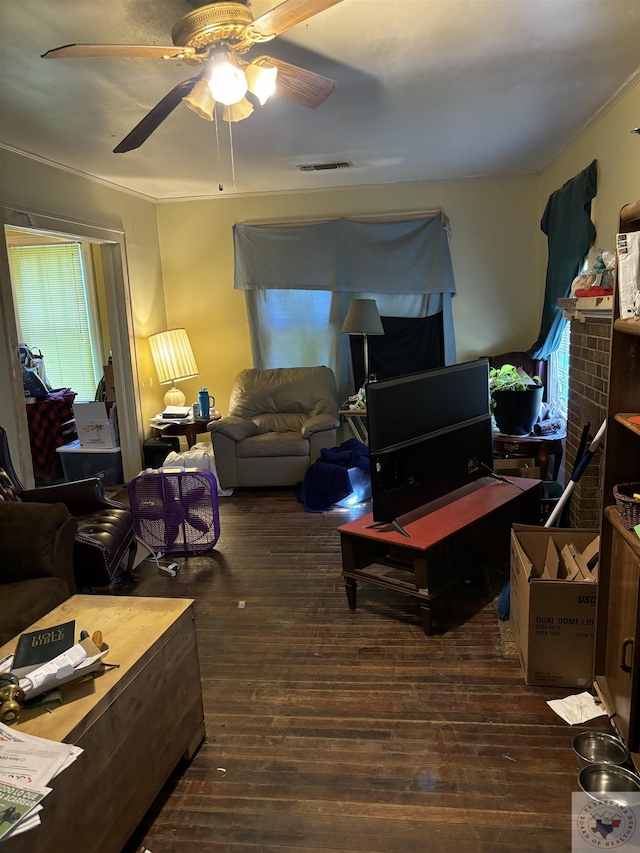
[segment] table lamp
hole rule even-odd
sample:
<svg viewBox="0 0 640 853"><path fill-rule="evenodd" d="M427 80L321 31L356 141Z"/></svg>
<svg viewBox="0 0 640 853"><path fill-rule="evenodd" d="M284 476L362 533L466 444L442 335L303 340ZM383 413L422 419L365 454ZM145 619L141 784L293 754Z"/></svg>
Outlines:
<svg viewBox="0 0 640 853"><path fill-rule="evenodd" d="M364 341L364 371L365 383L369 381L368 335L383 335L384 331L376 303L374 299L353 299L350 305L342 327L341 332L349 334L362 334Z"/></svg>
<svg viewBox="0 0 640 853"><path fill-rule="evenodd" d="M186 399L184 393L175 387L175 382L193 378L199 374L187 333L184 328L174 328L149 336L149 341L152 356L160 384L171 384L171 388L167 391L164 397L164 406L184 406Z"/></svg>

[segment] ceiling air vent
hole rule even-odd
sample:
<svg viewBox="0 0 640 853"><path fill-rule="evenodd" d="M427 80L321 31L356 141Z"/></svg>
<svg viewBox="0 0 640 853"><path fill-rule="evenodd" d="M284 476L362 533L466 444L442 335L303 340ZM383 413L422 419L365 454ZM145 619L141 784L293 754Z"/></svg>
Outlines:
<svg viewBox="0 0 640 853"><path fill-rule="evenodd" d="M347 161L343 162L298 165L297 169L306 172L320 171L346 169L349 168L353 165Z"/></svg>

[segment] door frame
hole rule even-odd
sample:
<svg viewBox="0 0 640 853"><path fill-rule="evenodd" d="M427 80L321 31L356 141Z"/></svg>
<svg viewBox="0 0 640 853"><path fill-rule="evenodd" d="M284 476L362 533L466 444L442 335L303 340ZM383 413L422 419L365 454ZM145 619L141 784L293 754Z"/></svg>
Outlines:
<svg viewBox="0 0 640 853"><path fill-rule="evenodd" d="M126 483L139 472L141 464L140 450L143 434L139 388L133 377L138 375L135 342L132 319L130 285L126 261L126 245L124 232L50 215L1 206L2 226L37 231L98 244L103 268L107 317L112 350L119 355L114 362L114 378L118 403L118 417L124 476ZM0 348L0 395L2 415L0 421L7 431L13 462L27 487L34 486L34 473L30 445L22 379L19 369L16 317L9 266L7 246L4 231L0 240L0 318L2 322L4 346Z"/></svg>

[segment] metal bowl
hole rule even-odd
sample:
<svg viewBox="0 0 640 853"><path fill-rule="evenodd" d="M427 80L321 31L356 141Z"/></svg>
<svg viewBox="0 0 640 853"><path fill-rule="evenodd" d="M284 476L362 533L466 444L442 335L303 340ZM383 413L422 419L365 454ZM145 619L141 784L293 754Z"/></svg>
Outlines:
<svg viewBox="0 0 640 853"><path fill-rule="evenodd" d="M624 764L630 756L625 744L616 736L607 732L587 731L579 734L574 738L573 745L574 750L581 758L590 763L620 765Z"/></svg>
<svg viewBox="0 0 640 853"><path fill-rule="evenodd" d="M640 804L640 777L625 768L610 764L588 764L579 772L578 781L581 789L594 800L612 800L623 806L633 807Z"/></svg>

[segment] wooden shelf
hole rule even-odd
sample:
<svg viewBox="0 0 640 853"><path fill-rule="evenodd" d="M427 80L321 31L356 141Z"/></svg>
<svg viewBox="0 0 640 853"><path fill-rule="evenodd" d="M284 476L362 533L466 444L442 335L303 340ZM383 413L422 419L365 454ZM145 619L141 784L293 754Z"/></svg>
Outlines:
<svg viewBox="0 0 640 853"><path fill-rule="evenodd" d="M557 305L562 309L564 318L571 320L574 319L584 322L588 319L597 319L599 318L610 319L613 313L613 295L604 295L606 296L588 297L573 297L557 299Z"/></svg>
<svg viewBox="0 0 640 853"><path fill-rule="evenodd" d="M611 505L605 508L604 513L606 518L632 549L637 555L640 560L640 539L634 532L627 529L624 525L619 511L616 505Z"/></svg>
<svg viewBox="0 0 640 853"><path fill-rule="evenodd" d="M618 307L618 285L617 281L614 290L607 412L611 429L606 442L602 489L603 501L595 644L595 688L600 694L612 723L635 757L640 753L640 539L634 531L626 529L617 505L613 501L613 490L616 484L640 479L640 425L629 421L640 413L640 318L620 319ZM620 213L619 233L640 230L640 200L624 207Z"/></svg>
<svg viewBox="0 0 640 853"><path fill-rule="evenodd" d="M629 420L632 417L640 417L640 413L616 413L614 416L615 421L620 423L632 432L640 436L640 423L634 423Z"/></svg>
<svg viewBox="0 0 640 853"><path fill-rule="evenodd" d="M615 332L619 332L630 335L640 336L640 319L632 319L630 318L624 319L619 318L614 321L613 327Z"/></svg>
<svg viewBox="0 0 640 853"><path fill-rule="evenodd" d="M620 212L620 225L621 231L626 231L639 230L640 224L640 200L625 205Z"/></svg>

